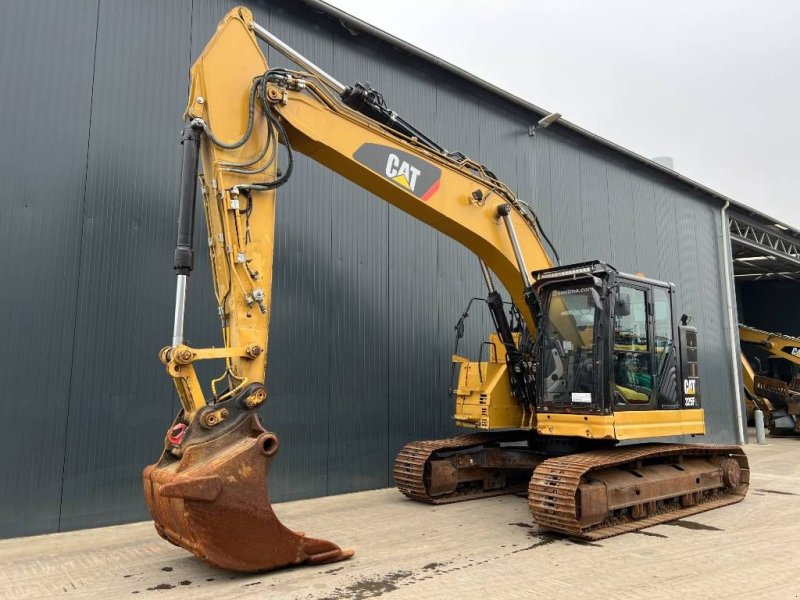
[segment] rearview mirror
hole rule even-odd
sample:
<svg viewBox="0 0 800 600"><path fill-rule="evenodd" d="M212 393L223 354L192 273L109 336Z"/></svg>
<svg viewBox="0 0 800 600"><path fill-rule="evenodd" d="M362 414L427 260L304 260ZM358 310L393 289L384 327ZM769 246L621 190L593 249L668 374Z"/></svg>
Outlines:
<svg viewBox="0 0 800 600"><path fill-rule="evenodd" d="M615 305L615 316L628 316L631 314L630 307L630 298L629 294L618 294Z"/></svg>

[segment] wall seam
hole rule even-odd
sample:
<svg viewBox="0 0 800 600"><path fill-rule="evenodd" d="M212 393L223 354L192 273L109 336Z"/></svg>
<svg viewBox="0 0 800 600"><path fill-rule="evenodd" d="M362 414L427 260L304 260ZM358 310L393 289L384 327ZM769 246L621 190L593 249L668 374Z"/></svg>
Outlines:
<svg viewBox="0 0 800 600"><path fill-rule="evenodd" d="M73 317L73 331L70 354L70 372L67 390L67 398L66 417L64 435L63 454L57 531L61 532L63 502L67 456L67 448L69 437L70 410L73 384L75 376L75 352L79 306L79 298L83 258L82 254L85 228L85 219L88 182L89 158L91 143L94 82L95 84L99 30L100 0L97 1L95 38L93 57L92 80L90 92L87 144L85 159L84 188L81 210L81 233L77 251L78 261L78 269L75 287L75 309Z"/></svg>

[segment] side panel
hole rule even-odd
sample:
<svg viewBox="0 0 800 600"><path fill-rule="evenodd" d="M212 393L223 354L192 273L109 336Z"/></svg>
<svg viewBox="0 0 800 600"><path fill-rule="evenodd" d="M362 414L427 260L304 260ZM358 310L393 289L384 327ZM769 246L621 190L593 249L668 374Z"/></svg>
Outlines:
<svg viewBox="0 0 800 600"><path fill-rule="evenodd" d="M668 437L704 435L704 409L685 410L627 411L608 416L590 416L587 420L581 415L559 413L544 415L537 425L538 434L572 437L577 436L598 439L611 438L623 441L640 441L645 438L663 439Z"/></svg>

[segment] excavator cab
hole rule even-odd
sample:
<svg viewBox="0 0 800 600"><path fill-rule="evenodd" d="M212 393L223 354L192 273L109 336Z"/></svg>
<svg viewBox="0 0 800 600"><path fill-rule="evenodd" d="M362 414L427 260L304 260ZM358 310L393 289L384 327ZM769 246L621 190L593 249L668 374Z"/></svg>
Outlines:
<svg viewBox="0 0 800 600"><path fill-rule="evenodd" d="M615 441L671 435L697 435L705 432L697 357L697 329L688 324L690 316L676 317L673 284L624 273L600 260L533 271L526 303L536 321L536 336L513 332L490 296L487 302L498 330L486 343L493 350L486 361L471 362L457 355L452 358L459 366L458 382L453 391L456 398L456 421L461 426L474 429L521 428L550 436ZM504 344L504 336L516 341Z"/></svg>
<svg viewBox="0 0 800 600"><path fill-rule="evenodd" d="M537 413L604 414L633 410L700 409L700 394L696 352L697 330L685 323L678 323L673 314L674 285L620 272L606 263L596 261L587 263L538 271L533 274L536 280L534 287L541 307L537 351L541 371L538 378Z"/></svg>

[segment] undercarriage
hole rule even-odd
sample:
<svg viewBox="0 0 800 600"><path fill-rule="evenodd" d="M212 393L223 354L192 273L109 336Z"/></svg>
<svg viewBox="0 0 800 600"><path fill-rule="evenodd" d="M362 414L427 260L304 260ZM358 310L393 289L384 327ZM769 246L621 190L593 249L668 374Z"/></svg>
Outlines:
<svg viewBox="0 0 800 600"><path fill-rule="evenodd" d="M398 489L409 498L432 504L443 504L506 494L527 494L533 519L541 528L584 539L596 540L670 521L737 502L745 497L749 482L749 464L741 447L716 445L650 444L599 447L588 440L584 448L575 448L575 439L560 447L557 441L523 431L506 432L474 434L440 440L417 442L406 445L396 458L394 474Z"/></svg>

